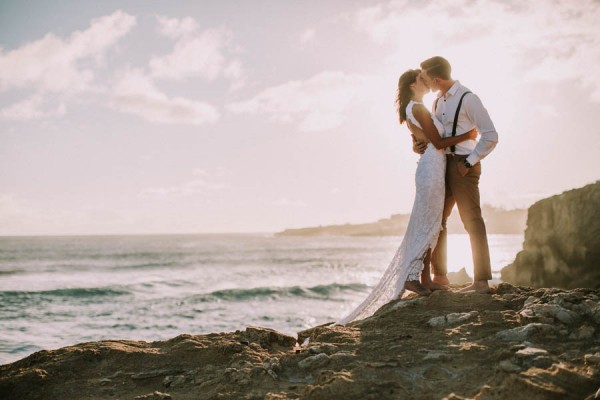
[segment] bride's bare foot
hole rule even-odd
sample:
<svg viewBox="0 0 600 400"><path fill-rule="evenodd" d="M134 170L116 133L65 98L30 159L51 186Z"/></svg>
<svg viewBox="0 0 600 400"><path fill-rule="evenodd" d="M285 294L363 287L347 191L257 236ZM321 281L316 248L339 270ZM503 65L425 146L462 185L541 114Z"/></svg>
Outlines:
<svg viewBox="0 0 600 400"><path fill-rule="evenodd" d="M486 294L491 292L489 285L487 280L479 280L468 286L459 290L461 292L471 292L486 293Z"/></svg>
<svg viewBox="0 0 600 400"><path fill-rule="evenodd" d="M432 293L431 292L428 288L422 285L418 280L413 280L415 281L407 281L405 284L405 289L413 292L421 296L428 296Z"/></svg>
<svg viewBox="0 0 600 400"><path fill-rule="evenodd" d="M433 279L433 283L443 286L446 286L450 284L450 283L446 275L434 275Z"/></svg>

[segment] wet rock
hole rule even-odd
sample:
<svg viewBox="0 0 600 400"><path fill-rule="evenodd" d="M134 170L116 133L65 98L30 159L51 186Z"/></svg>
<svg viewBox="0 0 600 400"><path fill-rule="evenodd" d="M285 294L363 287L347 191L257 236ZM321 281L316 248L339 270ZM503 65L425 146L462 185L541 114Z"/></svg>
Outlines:
<svg viewBox="0 0 600 400"><path fill-rule="evenodd" d="M319 345L313 346L309 348L309 353L314 354L316 354L325 353L329 355L334 353L338 351L338 346L331 344L323 344Z"/></svg>
<svg viewBox="0 0 600 400"><path fill-rule="evenodd" d="M499 368L504 371L506 372L513 373L522 371L520 366L513 363L512 361L508 360L504 360L499 363Z"/></svg>
<svg viewBox="0 0 600 400"><path fill-rule="evenodd" d="M536 297L534 296L530 296L525 300L524 305L524 306L528 306L532 304L536 303L540 300Z"/></svg>
<svg viewBox="0 0 600 400"><path fill-rule="evenodd" d="M236 368L224 368L223 374L225 381L231 384L236 384L242 386L248 385L251 381L250 376L253 371L249 368L238 369Z"/></svg>
<svg viewBox="0 0 600 400"><path fill-rule="evenodd" d="M131 378L135 380L139 380L152 378L160 376L171 375L173 375L183 371L179 370L167 369L160 369L158 370L154 370L139 372L131 374Z"/></svg>
<svg viewBox="0 0 600 400"><path fill-rule="evenodd" d="M450 378L452 374L448 369L435 365L425 368L423 375L426 379L437 381L444 381Z"/></svg>
<svg viewBox="0 0 600 400"><path fill-rule="evenodd" d="M282 368L278 357L272 357L266 360L263 360L263 367L267 374L271 376L274 380L278 378L277 372L281 372Z"/></svg>
<svg viewBox="0 0 600 400"><path fill-rule="evenodd" d="M588 354L584 355L584 359L587 365L588 364L600 364L600 352L593 354Z"/></svg>
<svg viewBox="0 0 600 400"><path fill-rule="evenodd" d="M506 282L499 283L496 289L496 294L501 295L501 296L505 294L515 294L519 293L519 289L511 284Z"/></svg>
<svg viewBox="0 0 600 400"><path fill-rule="evenodd" d="M187 378L183 375L176 375L174 376L166 376L163 381L163 385L166 387L176 387L181 385L185 383Z"/></svg>
<svg viewBox="0 0 600 400"><path fill-rule="evenodd" d="M439 351L428 351L423 358L423 360L433 360L446 361L451 359L451 358L447 353Z"/></svg>
<svg viewBox="0 0 600 400"><path fill-rule="evenodd" d="M526 347L522 349L521 349L516 352L516 357L519 358L528 358L537 356L542 355L546 355L549 353L544 349L543 349L532 347Z"/></svg>
<svg viewBox="0 0 600 400"><path fill-rule="evenodd" d="M98 379L90 379L89 381L91 384L104 386L109 385L113 383L113 380L108 378L100 378Z"/></svg>
<svg viewBox="0 0 600 400"><path fill-rule="evenodd" d="M340 351L329 356L330 364L337 367L345 367L356 361L357 357L356 355L350 352L346 351Z"/></svg>
<svg viewBox="0 0 600 400"><path fill-rule="evenodd" d="M396 362L379 362L374 361L370 362L367 362L363 364L366 366L375 368L394 367L395 367L399 364Z"/></svg>
<svg viewBox="0 0 600 400"><path fill-rule="evenodd" d="M164 393L157 391L152 392L154 393L150 393L143 395L137 396L133 399L140 400L171 400L172 398L170 394Z"/></svg>
<svg viewBox="0 0 600 400"><path fill-rule="evenodd" d="M122 370L118 370L111 375L106 378L110 379L113 379L124 376L125 374Z"/></svg>
<svg viewBox="0 0 600 400"><path fill-rule="evenodd" d="M289 348L293 348L297 341L297 339L272 329L260 327L248 326L244 332L244 336L247 337L249 342L256 342L265 348L270 348L274 345Z"/></svg>
<svg viewBox="0 0 600 400"><path fill-rule="evenodd" d="M532 347L527 347L519 350L515 353L515 358L518 364L526 367L533 366L540 368L549 368L552 364L552 359L547 351L543 349Z"/></svg>
<svg viewBox="0 0 600 400"><path fill-rule="evenodd" d="M438 317L431 318L427 323L430 327L436 327L434 328L456 325L460 323L465 322L479 315L479 311L469 311L471 312L459 313L453 313Z"/></svg>
<svg viewBox="0 0 600 400"><path fill-rule="evenodd" d="M576 313L565 308L557 304L532 304L521 310L520 315L526 320L533 319L535 318L542 319L546 322L558 321L564 324L572 324L577 321L579 317Z"/></svg>
<svg viewBox="0 0 600 400"><path fill-rule="evenodd" d="M263 367L266 369L271 369L275 371L279 371L281 370L281 366L280 361L278 357L271 357L271 358L264 360L263 361Z"/></svg>
<svg viewBox="0 0 600 400"><path fill-rule="evenodd" d="M546 324L540 323L532 323L527 325L518 327L511 329L501 331L496 334L497 338L504 341L523 341L534 335L546 335L555 334L557 330L553 325Z"/></svg>
<svg viewBox="0 0 600 400"><path fill-rule="evenodd" d="M313 369L318 368L325 365L330 362L330 358L326 353L321 353L314 356L308 357L298 363L298 367L305 369Z"/></svg>
<svg viewBox="0 0 600 400"><path fill-rule="evenodd" d="M573 339L577 340L588 339L592 338L595 332L595 328L589 325L583 325L579 327L579 329L575 332L574 332L569 335L569 339Z"/></svg>
<svg viewBox="0 0 600 400"><path fill-rule="evenodd" d="M325 375L321 380L320 384L314 385L307 385L301 397L312 400L323 400L349 398L364 398L362 385L356 385L354 380L352 378L352 373L344 371L334 372L334 373Z"/></svg>
<svg viewBox="0 0 600 400"><path fill-rule="evenodd" d="M538 368L545 369L549 368L553 365L553 361L551 357L545 356L540 356L533 358L531 361L531 365Z"/></svg>

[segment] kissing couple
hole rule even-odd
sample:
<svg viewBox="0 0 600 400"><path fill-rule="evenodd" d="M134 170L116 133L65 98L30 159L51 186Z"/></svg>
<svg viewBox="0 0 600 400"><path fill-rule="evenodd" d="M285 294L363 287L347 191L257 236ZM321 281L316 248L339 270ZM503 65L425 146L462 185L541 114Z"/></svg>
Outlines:
<svg viewBox="0 0 600 400"><path fill-rule="evenodd" d="M405 235L391 262L378 283L364 301L350 313L332 325L340 325L370 316L382 306L390 301L401 298L406 289L424 297L435 290L447 290L449 283L447 276L447 233L446 222L456 204L462 221L470 239L474 268L473 284L460 290L490 293L488 281L492 278L489 250L485 224L481 214L479 184L481 172L481 162L495 147L498 141L498 135L489 114L479 97L451 76L451 65L444 57L435 56L420 63L421 69L410 69L399 77L396 103L400 124L407 122L413 141L413 151L420 155L415 176L416 195ZM431 91L439 91L430 113L423 103L423 96Z"/></svg>

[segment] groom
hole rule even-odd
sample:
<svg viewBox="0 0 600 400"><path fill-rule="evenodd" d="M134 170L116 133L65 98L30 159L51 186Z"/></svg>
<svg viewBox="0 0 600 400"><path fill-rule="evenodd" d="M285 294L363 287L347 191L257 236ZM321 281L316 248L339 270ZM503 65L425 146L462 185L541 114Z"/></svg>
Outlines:
<svg viewBox="0 0 600 400"><path fill-rule="evenodd" d="M456 203L462 221L470 239L474 266L474 282L460 291L475 291L483 293L490 293L488 280L492 279L490 257L485 224L481 214L479 187L478 187L481 170L481 162L495 147L498 141L498 134L488 113L478 96L472 93L457 80L451 78L451 67L448 61L442 57L437 56L426 60L420 64L422 71L419 78L433 91L439 91L438 96L433 105L433 115L444 124L444 137L465 133L476 126L481 136L479 141L468 140L446 149L446 190L441 232L437 244L432 253L431 262L434 277L433 281L440 285L447 285L447 232L446 223ZM413 151L421 154L425 151L426 143L416 140L413 134ZM419 128L409 123L410 132L415 133Z"/></svg>

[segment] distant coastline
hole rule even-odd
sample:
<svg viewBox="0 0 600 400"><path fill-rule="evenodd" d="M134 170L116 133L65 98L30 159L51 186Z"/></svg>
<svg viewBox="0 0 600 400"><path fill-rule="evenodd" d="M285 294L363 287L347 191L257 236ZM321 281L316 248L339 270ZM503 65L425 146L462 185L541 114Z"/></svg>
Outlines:
<svg viewBox="0 0 600 400"><path fill-rule="evenodd" d="M403 235L408 224L410 214L393 214L388 218L384 218L374 222L355 224L346 223L346 224L287 229L275 233L276 236L336 236L340 235L347 236L388 236ZM523 233L526 227L527 215L527 209L517 209L507 210L487 205L482 206L482 213L486 223L487 232L490 234L514 234ZM451 216L448 221L448 229L449 233L466 233L459 216L458 210L455 208Z"/></svg>

